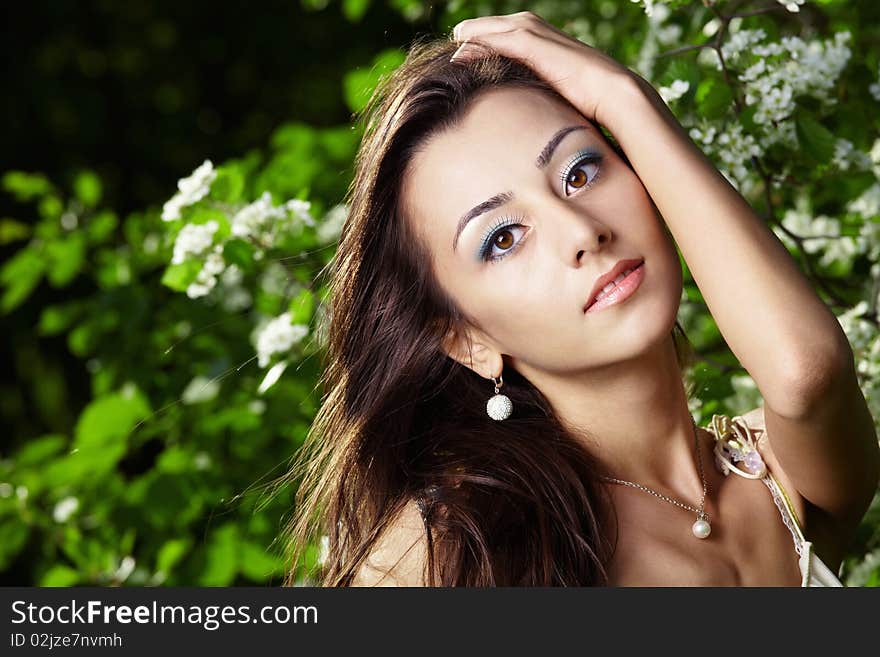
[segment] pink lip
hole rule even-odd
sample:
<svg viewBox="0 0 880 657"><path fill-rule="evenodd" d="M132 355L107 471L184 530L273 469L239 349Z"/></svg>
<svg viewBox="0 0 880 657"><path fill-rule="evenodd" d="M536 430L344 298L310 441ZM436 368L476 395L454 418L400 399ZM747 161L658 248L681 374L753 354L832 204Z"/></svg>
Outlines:
<svg viewBox="0 0 880 657"><path fill-rule="evenodd" d="M631 296L638 288L644 278L644 263L642 262L628 275L623 279L607 294L602 298L595 302L585 308L585 313L596 312L606 307L622 302ZM632 266L632 264L625 264L620 271L624 271ZM598 286L596 292L591 299L595 297L604 285ZM608 280L613 280L616 273Z"/></svg>

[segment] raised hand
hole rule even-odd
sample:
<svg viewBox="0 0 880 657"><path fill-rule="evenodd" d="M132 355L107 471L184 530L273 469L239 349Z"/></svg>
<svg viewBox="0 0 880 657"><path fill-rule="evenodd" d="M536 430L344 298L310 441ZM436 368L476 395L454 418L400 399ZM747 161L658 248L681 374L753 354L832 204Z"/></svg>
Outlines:
<svg viewBox="0 0 880 657"><path fill-rule="evenodd" d="M551 25L530 10L507 15L480 17L461 21L453 29L453 40L463 42L450 61L459 62L482 56L490 50L507 57L521 61L549 83L579 111L587 117L607 126L619 90L632 83L647 84L634 72L603 52L580 41Z"/></svg>

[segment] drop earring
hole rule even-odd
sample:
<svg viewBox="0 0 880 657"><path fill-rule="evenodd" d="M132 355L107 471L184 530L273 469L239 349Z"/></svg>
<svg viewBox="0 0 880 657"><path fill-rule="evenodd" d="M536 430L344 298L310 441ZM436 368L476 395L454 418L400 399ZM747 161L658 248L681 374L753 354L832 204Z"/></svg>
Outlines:
<svg viewBox="0 0 880 657"><path fill-rule="evenodd" d="M488 415L494 420L500 421L506 419L511 415L513 407L512 402L507 395L499 394L499 390L503 385L503 376L499 376L497 383L493 376L494 389L495 395L488 400L486 408Z"/></svg>

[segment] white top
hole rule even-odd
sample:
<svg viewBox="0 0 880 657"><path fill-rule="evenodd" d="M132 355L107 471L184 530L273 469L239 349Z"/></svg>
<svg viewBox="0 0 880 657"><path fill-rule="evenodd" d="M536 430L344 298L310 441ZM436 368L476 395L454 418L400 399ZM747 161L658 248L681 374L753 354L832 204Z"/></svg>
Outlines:
<svg viewBox="0 0 880 657"><path fill-rule="evenodd" d="M726 475L733 472L746 478L760 479L767 485L780 512L784 523L789 529L792 535L802 577L801 587L845 587L836 574L828 567L814 551L812 542L805 538L793 506L782 486L763 463L750 427L741 416L730 417L715 414L708 429L715 437L716 466ZM749 452L757 452L748 458ZM741 462L742 467L735 464Z"/></svg>

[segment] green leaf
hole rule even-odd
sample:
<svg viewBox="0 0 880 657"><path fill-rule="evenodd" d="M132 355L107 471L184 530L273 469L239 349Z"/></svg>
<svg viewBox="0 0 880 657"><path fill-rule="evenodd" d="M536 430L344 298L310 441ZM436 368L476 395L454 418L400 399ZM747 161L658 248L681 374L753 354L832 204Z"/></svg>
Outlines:
<svg viewBox="0 0 880 657"><path fill-rule="evenodd" d="M28 441L15 455L15 461L18 466L26 466L39 465L62 450L67 442L66 436L58 434L49 434Z"/></svg>
<svg viewBox="0 0 880 657"><path fill-rule="evenodd" d="M177 538L166 541L158 551L156 563L156 570L168 573L172 571L175 566L186 554L190 549L193 541L189 538Z"/></svg>
<svg viewBox="0 0 880 657"><path fill-rule="evenodd" d="M73 187L77 198L87 207L92 208L96 207L101 198L102 192L102 187L100 179L93 171L86 170L79 173L75 178Z"/></svg>
<svg viewBox="0 0 880 657"><path fill-rule="evenodd" d="M285 566L283 559L267 551L264 547L252 542L246 542L241 545L241 573L255 582L265 582L274 576L283 573Z"/></svg>
<svg viewBox="0 0 880 657"><path fill-rule="evenodd" d="M255 262L254 259L255 247L250 243L241 239L233 239L226 242L223 248L223 258L227 263L236 265L246 272L253 271Z"/></svg>
<svg viewBox="0 0 880 657"><path fill-rule="evenodd" d="M289 305L289 310L291 313L291 324L308 324L314 312L315 306L315 298L310 289L304 288L292 299Z"/></svg>
<svg viewBox="0 0 880 657"><path fill-rule="evenodd" d="M49 283L56 288L66 286L80 271L85 261L85 236L81 233L73 233L65 239L51 241L46 244L46 255L49 261L46 273Z"/></svg>
<svg viewBox="0 0 880 657"><path fill-rule="evenodd" d="M37 252L36 248L29 245L21 250L5 263L0 271L0 283L6 288L0 298L0 313L7 314L24 302L39 283L45 271L46 262Z"/></svg>
<svg viewBox="0 0 880 657"><path fill-rule="evenodd" d="M798 141L806 154L819 163L827 163L833 155L836 140L833 134L810 114L802 112L795 117L795 128Z"/></svg>
<svg viewBox="0 0 880 657"><path fill-rule="evenodd" d="M205 551L206 565L199 578L199 586L228 586L233 580L238 571L239 563L239 547L238 528L235 524L229 523L214 531L210 542Z"/></svg>
<svg viewBox="0 0 880 657"><path fill-rule="evenodd" d="M733 103L733 94L729 86L718 78L705 78L698 86L695 96L698 113L705 118L711 120L718 120L727 113Z"/></svg>
<svg viewBox="0 0 880 657"><path fill-rule="evenodd" d="M161 280L162 284L176 291L183 292L195 280L203 265L199 260L189 259L182 263L169 265L166 269Z"/></svg>
<svg viewBox="0 0 880 657"><path fill-rule="evenodd" d="M212 184L210 192L211 198L221 202L233 204L237 203L241 200L245 184L245 180L241 171L236 166L225 166L217 169L217 176Z"/></svg>
<svg viewBox="0 0 880 657"><path fill-rule="evenodd" d="M761 131L761 129L755 121L754 118L758 108L758 104L746 106L740 113L739 116L739 123L742 125L744 132L754 134Z"/></svg>
<svg viewBox="0 0 880 657"><path fill-rule="evenodd" d="M4 571L23 548L26 543L30 531L29 526L17 517L8 517L0 520L0 572Z"/></svg>
<svg viewBox="0 0 880 657"><path fill-rule="evenodd" d="M19 240L26 239L31 235L31 227L28 225L11 218L4 218L0 220L0 245L8 244Z"/></svg>
<svg viewBox="0 0 880 657"><path fill-rule="evenodd" d="M351 22L359 22L370 6L370 0L344 0L342 8L344 16Z"/></svg>
<svg viewBox="0 0 880 657"><path fill-rule="evenodd" d="M118 218L114 212L108 210L100 213L91 218L87 226L87 232L90 243L99 243L103 242L110 237L118 224Z"/></svg>
<svg viewBox="0 0 880 657"><path fill-rule="evenodd" d="M43 219L55 222L60 218L64 208L63 204L60 198L54 195L47 195L42 198L39 203L38 208L40 215Z"/></svg>
<svg viewBox="0 0 880 657"><path fill-rule="evenodd" d="M347 104L351 111L357 113L363 109L383 75L397 68L405 60L405 54L400 49L388 49L378 54L375 58L372 66L357 68L349 72L344 78L344 96Z"/></svg>
<svg viewBox="0 0 880 657"><path fill-rule="evenodd" d="M83 410L76 424L74 447L80 449L102 448L116 443L125 438L137 422L150 414L150 408L145 397L137 389L108 395L93 401Z"/></svg>
<svg viewBox="0 0 880 657"><path fill-rule="evenodd" d="M59 464L53 474L63 481L78 481L87 475L93 477L101 475L111 470L126 452L129 435L137 423L150 415L150 408L144 396L138 390L128 392L114 393L94 400L84 410L80 416L76 425L72 453L65 458L64 463Z"/></svg>
<svg viewBox="0 0 880 657"><path fill-rule="evenodd" d="M80 580L80 576L78 572L72 568L62 565L55 565L50 568L43 576L40 582L40 587L68 587L77 584Z"/></svg>
<svg viewBox="0 0 880 657"><path fill-rule="evenodd" d="M193 460L193 456L191 452L179 446L171 446L164 450L156 461L156 470L159 471L174 474L179 474L187 471L192 468Z"/></svg>
<svg viewBox="0 0 880 657"><path fill-rule="evenodd" d="M19 201L24 202L39 198L53 190L53 187L46 177L41 174L31 174L20 171L9 171L2 177L2 185L3 189L9 192Z"/></svg>

